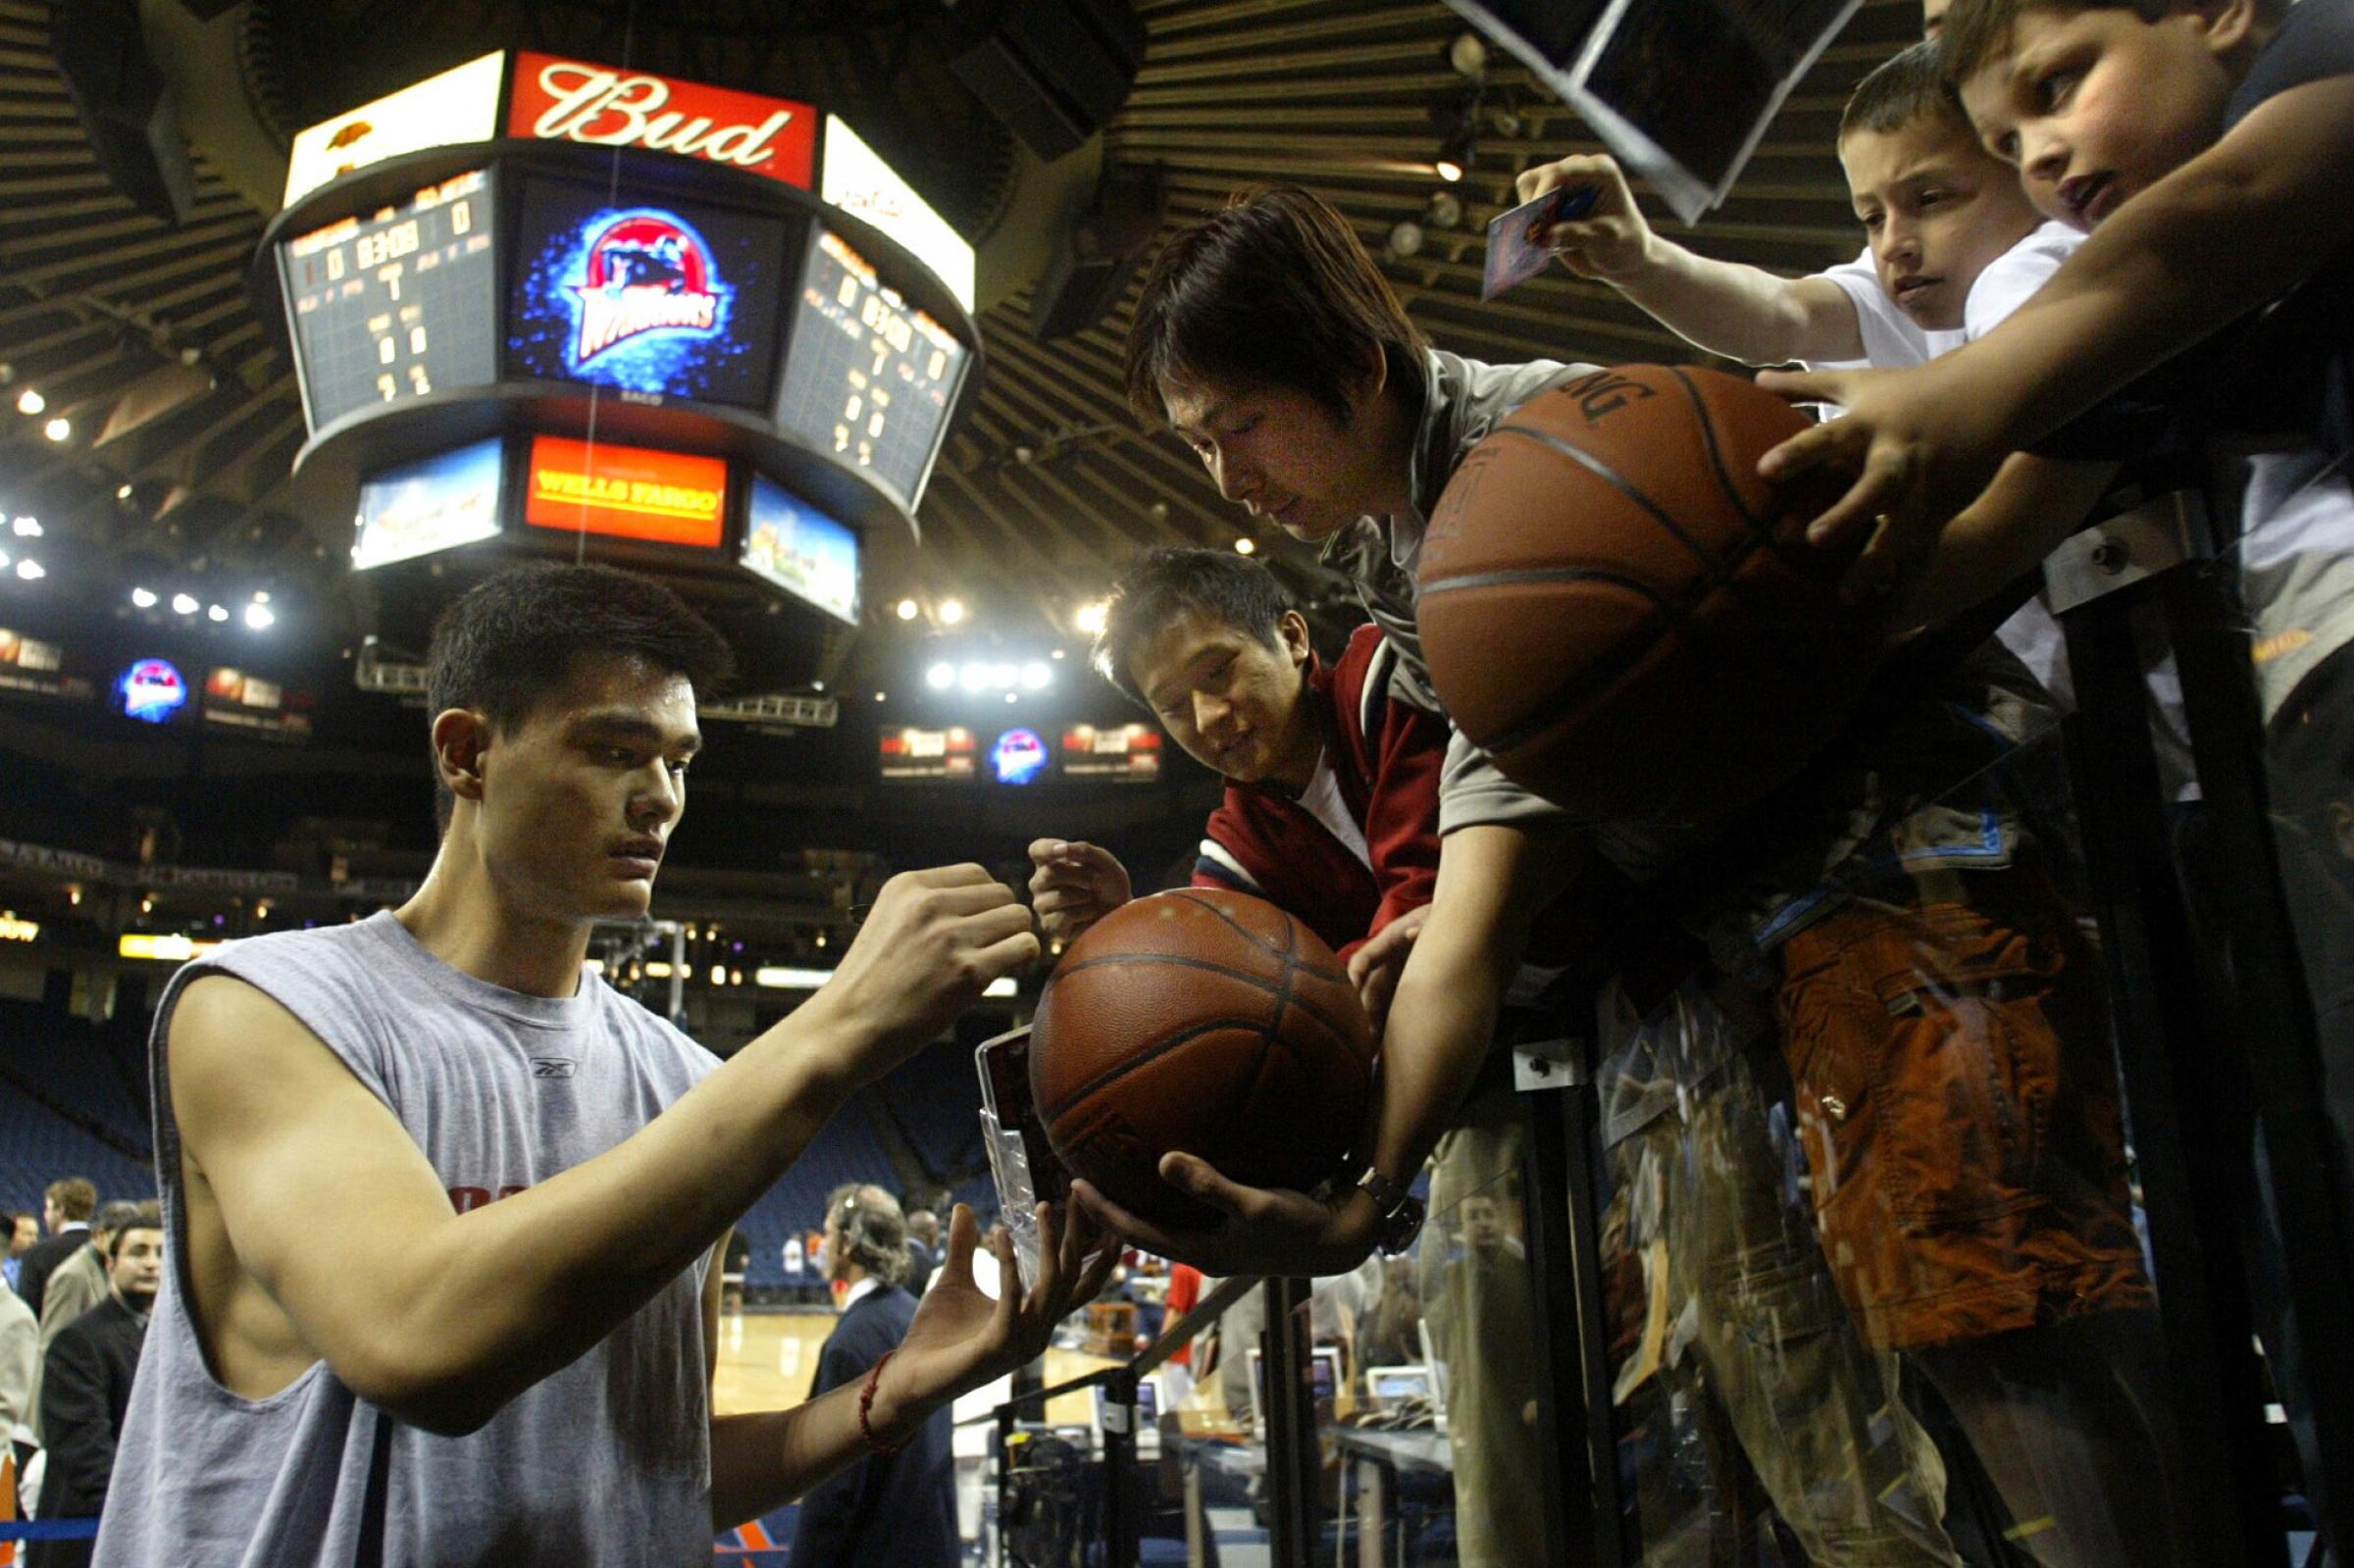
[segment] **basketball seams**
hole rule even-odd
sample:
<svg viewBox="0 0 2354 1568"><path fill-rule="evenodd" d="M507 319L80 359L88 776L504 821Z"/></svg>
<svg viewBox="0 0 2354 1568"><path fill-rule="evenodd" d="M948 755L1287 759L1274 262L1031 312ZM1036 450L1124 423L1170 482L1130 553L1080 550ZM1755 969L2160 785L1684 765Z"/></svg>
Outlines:
<svg viewBox="0 0 2354 1568"><path fill-rule="evenodd" d="M1712 564L1713 556L1648 493L1618 473L1612 465L1552 431L1519 424L1508 423L1498 428L1494 435L1513 435L1524 438L1584 468L1624 495L1687 549L1704 568Z"/></svg>
<svg viewBox="0 0 2354 1568"><path fill-rule="evenodd" d="M1746 523L1753 537L1771 534L1771 527L1767 520L1761 518L1735 486L1725 466L1716 430L1714 411L1690 377L1679 368L1668 367L1669 373L1685 392L1700 430L1712 471L1723 494Z"/></svg>
<svg viewBox="0 0 2354 1568"><path fill-rule="evenodd" d="M1203 895L1202 889L1178 888L1161 895L1176 898L1205 911L1224 923L1251 943L1278 957L1287 956L1291 948L1277 946L1264 936L1244 926L1213 900ZM1292 917L1285 913L1286 935L1291 936Z"/></svg>
<svg viewBox="0 0 2354 1568"><path fill-rule="evenodd" d="M1263 1026L1256 1020L1239 1017L1223 1016L1195 1022L1148 1047L1105 1068L1052 1103L1039 1107L1039 1114L1049 1127L1067 1111L1138 1069L1158 1060L1182 1046L1205 1035L1224 1029L1251 1035L1263 1035Z"/></svg>

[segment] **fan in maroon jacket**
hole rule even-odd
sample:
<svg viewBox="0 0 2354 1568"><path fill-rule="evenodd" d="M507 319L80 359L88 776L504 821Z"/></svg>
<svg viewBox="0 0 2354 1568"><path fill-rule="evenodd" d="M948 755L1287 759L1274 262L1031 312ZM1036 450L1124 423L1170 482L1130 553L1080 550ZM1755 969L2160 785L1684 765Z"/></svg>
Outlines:
<svg viewBox="0 0 2354 1568"><path fill-rule="evenodd" d="M1162 548L1143 556L1115 588L1095 660L1100 672L1154 714L1182 749L1227 778L1226 797L1209 818L1192 881L1198 885L1228 886L1266 898L1301 919L1341 955L1378 1021L1432 892L1438 866L1438 783L1449 734L1444 721L1391 694L1395 650L1372 625L1358 629L1338 660L1327 667L1309 648L1307 626L1270 571L1248 558L1218 550ZM1034 901L1049 937L1073 937L1132 896L1126 870L1100 846L1047 838L1032 843Z"/></svg>

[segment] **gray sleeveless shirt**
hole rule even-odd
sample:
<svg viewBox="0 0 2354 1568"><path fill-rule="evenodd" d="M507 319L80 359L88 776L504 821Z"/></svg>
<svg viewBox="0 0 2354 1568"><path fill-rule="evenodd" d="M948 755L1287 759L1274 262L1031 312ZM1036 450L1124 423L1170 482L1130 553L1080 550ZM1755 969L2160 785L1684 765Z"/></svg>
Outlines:
<svg viewBox="0 0 2354 1568"><path fill-rule="evenodd" d="M401 1120L462 1212L522 1190L611 1148L644 1126L718 1064L708 1052L588 973L571 999L532 998L464 975L432 955L387 912L353 925L234 941L179 973L159 1008L151 1042L156 1152L167 1229L166 1264L105 1507L95 1561L104 1568L591 1568L710 1562L708 1410L700 1297L703 1264L686 1271L586 1354L518 1396L476 1434L447 1439L405 1425L355 1395L320 1361L279 1393L257 1402L230 1393L211 1377L190 1317L186 1220L164 1045L175 1005L190 979L224 972L262 989L299 1019Z"/></svg>

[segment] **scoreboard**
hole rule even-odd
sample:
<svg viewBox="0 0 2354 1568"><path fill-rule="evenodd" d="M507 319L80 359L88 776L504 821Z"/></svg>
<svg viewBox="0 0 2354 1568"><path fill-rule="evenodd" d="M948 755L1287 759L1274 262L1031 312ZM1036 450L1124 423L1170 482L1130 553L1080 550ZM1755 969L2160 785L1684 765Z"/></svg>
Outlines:
<svg viewBox="0 0 2354 1568"><path fill-rule="evenodd" d="M910 509L920 493L964 370L967 349L951 333L881 282L874 268L838 235L821 229L811 250L797 310L799 324L789 358L778 409L779 425L875 477Z"/></svg>
<svg viewBox="0 0 2354 1568"><path fill-rule="evenodd" d="M248 285L285 331L310 429L292 477L305 508L353 518L351 560L384 639L425 638L433 609L465 582L518 555L593 555L660 578L731 638L747 679L791 684L829 675L877 597L873 579L901 572L920 538L914 516L961 397L981 369L981 336L969 311L970 251L944 224L911 250L913 199L841 124L840 206L809 188L810 153L833 159L809 107L530 56L471 67L448 92L506 106L490 123L430 95L413 110L361 105L317 138L319 157L267 228ZM899 735L894 777L970 778L980 766L975 736ZM688 118L652 113L657 91L675 93ZM347 135L384 143L367 159Z"/></svg>
<svg viewBox="0 0 2354 1568"><path fill-rule="evenodd" d="M363 218L356 216L283 241L281 265L288 308L297 340L299 376L314 431L358 409L422 396L436 389L481 384L496 379L492 331L494 317L493 207L488 173L476 169L419 189L403 201Z"/></svg>

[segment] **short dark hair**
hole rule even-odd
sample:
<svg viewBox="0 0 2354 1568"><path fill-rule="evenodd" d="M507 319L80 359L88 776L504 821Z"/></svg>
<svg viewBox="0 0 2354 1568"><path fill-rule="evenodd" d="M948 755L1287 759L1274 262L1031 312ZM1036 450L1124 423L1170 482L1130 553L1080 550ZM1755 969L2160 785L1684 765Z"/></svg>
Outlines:
<svg viewBox="0 0 2354 1568"><path fill-rule="evenodd" d="M1366 348L1379 347L1395 383L1419 387L1427 339L1408 317L1345 216L1327 202L1298 185L1274 184L1237 194L1225 207L1180 229L1162 245L1148 271L1127 339L1125 373L1130 407L1149 430L1164 423L1163 383L1206 377L1243 384L1278 383L1303 391L1343 421L1347 416L1346 384L1364 365Z"/></svg>
<svg viewBox="0 0 2354 1568"><path fill-rule="evenodd" d="M2042 10L2068 16L2094 10L2128 10L2149 24L2184 8L2181 0L1956 0L1947 14L1938 45L1941 70L1954 83L1964 82L2009 51L2015 26L2021 17L2029 11ZM2277 25L2288 15L2289 0L2254 0L2259 21Z"/></svg>
<svg viewBox="0 0 2354 1568"><path fill-rule="evenodd" d="M1228 550L1161 545L1137 558L1114 584L1107 602L1103 631L1098 635L1090 655L1092 665L1133 701L1149 709L1151 705L1128 670L1128 658L1139 642L1156 635L1187 611L1199 612L1249 632L1269 647L1280 646L1280 619L1297 605L1272 572L1262 564Z"/></svg>
<svg viewBox="0 0 2354 1568"><path fill-rule="evenodd" d="M53 1182L44 1191L46 1202L55 1206L65 1220L86 1223L95 1211L98 1199L96 1186L86 1178L72 1177Z"/></svg>
<svg viewBox="0 0 2354 1568"><path fill-rule="evenodd" d="M1859 130L1889 134L1931 117L1942 119L1958 133L1976 145L1976 134L1952 81L1944 72L1940 45L1930 40L1914 44L1872 70L1856 86L1845 108L1837 133L1841 141Z"/></svg>
<svg viewBox="0 0 2354 1568"><path fill-rule="evenodd" d="M513 731L550 691L562 686L582 655L635 657L658 671L687 678L699 700L707 700L733 676L734 659L723 637L668 588L651 580L600 565L545 564L521 565L501 571L462 594L435 621L428 663L428 707L433 716L457 707L482 712L495 731ZM454 802L436 773L436 817L445 831Z"/></svg>
<svg viewBox="0 0 2354 1568"><path fill-rule="evenodd" d="M92 1227L93 1231L111 1234L128 1225L136 1225L142 1213L142 1204L127 1200L112 1200L100 1207Z"/></svg>
<svg viewBox="0 0 2354 1568"><path fill-rule="evenodd" d="M850 1258L887 1288L902 1284L911 1270L905 1222L897 1201L885 1189L869 1184L847 1184L836 1189L829 1198L828 1211Z"/></svg>
<svg viewBox="0 0 2354 1568"><path fill-rule="evenodd" d="M111 1263L118 1258L124 1237L129 1232L142 1229L162 1231L161 1205L154 1199L139 1203L123 1205L129 1213L116 1217L121 1222L110 1228L105 1255ZM112 1215L115 1206L110 1204L109 1211Z"/></svg>

